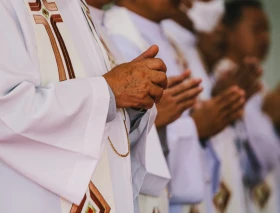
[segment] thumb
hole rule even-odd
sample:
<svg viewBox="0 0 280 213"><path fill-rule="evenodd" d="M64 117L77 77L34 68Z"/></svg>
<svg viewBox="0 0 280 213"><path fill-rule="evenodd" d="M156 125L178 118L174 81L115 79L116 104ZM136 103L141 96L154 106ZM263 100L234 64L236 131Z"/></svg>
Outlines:
<svg viewBox="0 0 280 213"><path fill-rule="evenodd" d="M159 47L157 45L153 45L139 56L132 61L136 61L134 62L145 60L143 59L153 58L157 55L159 51Z"/></svg>

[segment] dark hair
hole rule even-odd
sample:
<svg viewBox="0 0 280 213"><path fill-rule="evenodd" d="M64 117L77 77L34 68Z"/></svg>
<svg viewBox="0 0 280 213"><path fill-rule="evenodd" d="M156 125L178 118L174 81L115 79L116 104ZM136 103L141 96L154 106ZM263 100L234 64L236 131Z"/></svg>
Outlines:
<svg viewBox="0 0 280 213"><path fill-rule="evenodd" d="M232 0L225 3L225 12L223 20L224 25L227 27L233 27L240 21L242 17L242 13L244 8L252 8L263 9L263 6L261 2L257 0Z"/></svg>

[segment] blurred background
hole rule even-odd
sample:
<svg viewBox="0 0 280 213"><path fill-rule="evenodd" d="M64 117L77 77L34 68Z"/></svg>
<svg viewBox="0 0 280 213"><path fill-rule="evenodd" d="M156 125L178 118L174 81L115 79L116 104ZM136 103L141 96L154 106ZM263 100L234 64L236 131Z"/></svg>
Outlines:
<svg viewBox="0 0 280 213"><path fill-rule="evenodd" d="M271 36L272 34L270 53L267 59L265 65L264 63L265 73L264 78L266 83L269 88L272 88L276 86L280 80L280 56L280 24L280 0L260 0L264 3L267 13L269 16L271 24Z"/></svg>
<svg viewBox="0 0 280 213"><path fill-rule="evenodd" d="M265 5L267 13L269 14L271 23L272 39L272 45L271 47L269 56L265 64L265 79L268 84L269 87L274 87L280 80L280 57L279 59L280 53L280 44L279 40L280 36L280 12L279 14L280 6L280 1L278 0L262 0L262 1Z"/></svg>

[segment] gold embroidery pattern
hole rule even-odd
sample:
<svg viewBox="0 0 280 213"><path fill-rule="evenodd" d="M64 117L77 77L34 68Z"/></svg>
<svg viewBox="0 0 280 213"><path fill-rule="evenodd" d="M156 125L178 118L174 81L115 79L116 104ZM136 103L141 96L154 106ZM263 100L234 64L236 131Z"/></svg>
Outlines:
<svg viewBox="0 0 280 213"><path fill-rule="evenodd" d="M252 193L253 199L258 206L262 209L266 206L270 198L271 194L271 189L269 185L265 182L263 182L261 183L255 187L253 189Z"/></svg>
<svg viewBox="0 0 280 213"><path fill-rule="evenodd" d="M195 206L191 206L190 213L200 213L197 207L194 205Z"/></svg>
<svg viewBox="0 0 280 213"><path fill-rule="evenodd" d="M124 126L126 131L127 141L128 150L126 154L121 154L117 151L112 142L110 138L109 136L108 139L108 140L114 152L119 156L123 158L125 158L130 155L130 151L131 147L130 146L130 142L128 130L126 124L126 118L124 109L121 110L123 110L124 118L125 118L123 122L124 122Z"/></svg>
<svg viewBox="0 0 280 213"><path fill-rule="evenodd" d="M107 44L102 37L101 35L100 40L105 49L108 56L108 58L110 62L112 68L113 68L118 65L116 60L113 54Z"/></svg>
<svg viewBox="0 0 280 213"><path fill-rule="evenodd" d="M160 211L158 207L156 207L153 209L153 213L160 213Z"/></svg>
<svg viewBox="0 0 280 213"><path fill-rule="evenodd" d="M214 196L213 201L214 204L217 209L220 213L224 213L227 208L231 197L231 193L229 189L225 183L223 181L220 185L220 188L216 195Z"/></svg>

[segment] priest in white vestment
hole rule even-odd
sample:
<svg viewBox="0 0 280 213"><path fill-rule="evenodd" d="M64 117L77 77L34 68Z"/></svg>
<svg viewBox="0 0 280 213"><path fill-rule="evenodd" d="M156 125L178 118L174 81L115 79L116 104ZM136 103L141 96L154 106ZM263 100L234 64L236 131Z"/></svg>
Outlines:
<svg viewBox="0 0 280 213"><path fill-rule="evenodd" d="M177 75L186 68L185 64L180 62L178 59L177 54L163 33L161 27L156 23L162 19L157 17L159 20L148 19L148 14L146 18L130 11L124 8L115 6L105 14L105 25L110 29L109 31L119 48L123 50L124 55L129 59L151 43L157 43L164 51L160 53L169 66L167 65L170 75ZM170 189L171 200L175 205L171 206L173 212L181 212L182 206L176 204L176 202L195 203L199 201L199 199L195 199L195 194L191 192L188 188L194 190L195 185L189 186L189 183L197 181L196 174L198 168L202 166L193 165L194 159L191 160L189 155L183 152L193 145L198 146L199 142L196 127L191 117L189 117L187 111L185 115L167 127L167 140L169 147L168 161L173 179L181 179L181 181L172 181ZM212 171L217 171L218 163L214 163L213 165L206 168ZM183 127L183 122L189 122L189 126L191 131L187 132ZM121 1L118 3L131 6L128 1ZM166 9L160 6L159 9L161 9L160 13ZM208 149L207 153L212 154L212 149ZM191 166L185 164L189 161ZM145 2L146 6L151 3ZM201 174L199 178L204 179ZM141 8L142 6L133 3ZM195 172L191 173L192 168ZM155 15L160 12L158 10ZM179 154L181 149L182 154ZM133 11L137 10L135 7ZM217 174L213 172L213 175ZM156 3L157 5L160 1Z"/></svg>
<svg viewBox="0 0 280 213"><path fill-rule="evenodd" d="M144 116L149 116L149 122L139 124L142 115L134 119L130 116L129 107L149 109L154 103L159 101L166 86L165 65L160 59L153 59L157 53L157 47L153 47L133 62L117 67L108 73L111 68L105 49L99 39L85 2L77 0L48 2L44 0L23 0L19 1L1 1L0 6L1 16L1 27L0 38L1 42L0 63L1 82L0 95L0 171L1 199L0 212L51 212L55 213L102 212L133 212L133 204L130 161L130 142L129 135L134 128L139 136L131 140L138 144L143 143L155 117L148 110ZM138 96L137 89L142 86L141 78L134 76L134 81L131 77L138 72L146 72L156 85L151 84L152 89L144 95ZM126 69L132 69L133 75L125 75ZM134 82L133 88L123 82ZM153 65L146 71L148 61ZM116 108L118 107L127 108L127 112ZM122 90L120 88L129 88L136 91ZM120 71L124 76L118 79ZM128 98L122 94L133 95ZM144 84L147 79L142 79Z"/></svg>
<svg viewBox="0 0 280 213"><path fill-rule="evenodd" d="M205 100L211 98L211 91L213 86L213 82L211 74L213 63L221 57L223 52L220 48L220 36L218 32L212 36L214 40L210 41L197 41L197 35L192 32L193 29L185 24L191 22L187 20L182 24L182 20L175 20L179 23L169 20L163 23L164 28L166 33L178 48L182 54L188 61L190 69L194 71L193 75L197 77L201 77L203 80L204 91L200 97ZM231 201L228 208L235 208L236 212L242 212L245 208L244 202L241 196L238 195L238 190L243 190L242 186L241 171L239 164L239 160L236 154L234 141L235 139L235 135L234 130L230 127L229 127L218 135L210 139L211 143L214 146L215 150L221 160L221 181L224 187L225 197L232 193L230 199ZM210 1L209 3L195 2L193 8L186 12L193 22L194 27L198 34L205 33L212 33L212 31L220 31L217 25L221 18L224 10L223 1L218 0L216 1ZM213 196L216 191L214 190L209 193L205 193L204 204L205 205L197 207L200 212L213 212L217 211L217 203L213 202ZM205 59L202 55L197 46L203 42L208 42L207 47L210 48L211 60L203 61ZM241 176L232 176L231 180L237 183L234 185L230 184L231 188L229 192L228 185L224 183L230 181L229 176L232 173L227 171L227 167ZM240 204L232 201L237 199L240 200ZM226 164L224 159L228 159ZM216 177L219 182L220 178ZM207 211L204 206L206 205ZM208 64L209 61L212 63Z"/></svg>
<svg viewBox="0 0 280 213"><path fill-rule="evenodd" d="M156 23L138 15L122 7L115 6L105 14L105 24L108 29L110 34L121 51L128 61L135 56L140 50L140 52L152 43L159 45L164 51L159 52L167 64L170 76L179 75L185 71L180 67L179 67L173 54L174 53L168 42L162 33L159 25ZM174 143L178 143L177 150L186 150L186 159L184 162L186 170L189 171L189 178L186 182L186 187L184 191L189 202L197 202L202 195L203 191L200 184L202 183L202 174L200 160L200 150L195 127L191 118L185 112L184 115L173 123L174 127L176 130L175 123L178 127L182 125L186 126L186 128L181 128L180 133L177 129L173 134L173 136L178 135L178 139L172 139ZM172 137L168 130L169 126L167 128L167 140L170 154L171 151L170 146L170 141L169 137ZM153 184L155 185L150 187L150 192L157 191L157 184ZM172 191L168 191L173 195L176 196ZM142 190L148 187L144 185ZM146 195L148 191L142 191ZM179 189L179 185L177 189Z"/></svg>
<svg viewBox="0 0 280 213"><path fill-rule="evenodd" d="M140 147L134 148L134 142L132 141L132 153L131 157L132 175L133 179L132 181L133 185L134 197L137 197L140 191L143 181L149 181L147 185L148 191L150 185L153 184L161 185L165 186L169 181L171 177L165 160L163 154L158 137L157 132L153 126L147 139L147 147ZM110 3L110 1L86 1L90 4L89 9L91 13L94 22L95 22L101 37L101 39L108 52L109 58L113 66L125 61L123 57L107 34L103 21L104 19L104 10L101 9L106 3ZM164 191L164 195L162 199L152 199L152 202L147 201L145 197L141 198L145 200L144 202L148 202L155 206L162 205L161 209L168 209L168 197L167 192ZM134 131L134 134L130 134L132 139L139 137L140 132ZM142 118L142 123L144 123L144 120L149 118L147 116ZM138 201L139 200L135 199L136 208L138 208ZM158 191L161 193L163 189L160 187L158 187ZM139 155L138 150L146 152ZM142 210L146 213L146 208ZM158 194L159 192L153 192ZM160 202L156 202L159 200Z"/></svg>
<svg viewBox="0 0 280 213"><path fill-rule="evenodd" d="M279 137L275 130L272 122L273 118L269 117L269 113L262 109L266 101L266 92L264 89L251 97L246 105L243 121L243 134L248 141L255 161L249 161L248 167L243 168L246 188L246 197L248 212L255 213L264 212L275 213L280 211L279 206L279 153ZM235 70L241 67L245 57L252 56L256 58L261 62L266 58L269 46L269 24L265 13L260 2L256 1L244 1L242 2L230 3L226 4L226 10L224 22L228 34L227 45L228 47L226 55L217 65L215 71L217 76L228 70ZM243 166L245 162L241 162Z"/></svg>

